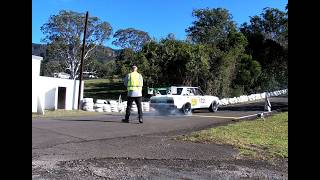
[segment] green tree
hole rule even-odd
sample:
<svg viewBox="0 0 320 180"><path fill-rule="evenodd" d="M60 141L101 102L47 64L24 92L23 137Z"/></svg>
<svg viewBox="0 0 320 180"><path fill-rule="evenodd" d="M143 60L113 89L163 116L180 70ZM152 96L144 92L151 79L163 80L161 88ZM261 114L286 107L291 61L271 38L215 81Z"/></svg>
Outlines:
<svg viewBox="0 0 320 180"><path fill-rule="evenodd" d="M116 39L112 42L113 45L118 46L122 48L129 48L136 52L137 51L141 50L142 46L147 42L151 40L151 39L147 32L146 32L132 28L128 28L126 29L121 29L115 32L114 36L112 36Z"/></svg>
<svg viewBox="0 0 320 180"><path fill-rule="evenodd" d="M241 28L243 33L248 34L259 34L263 35L264 39L269 39L275 41L283 46L287 46L288 30L288 16L287 12L280 11L279 9L273 8L264 8L263 11L260 16L254 16L250 18L250 24L246 23L243 24Z"/></svg>
<svg viewBox="0 0 320 180"><path fill-rule="evenodd" d="M234 89L240 94L234 94L235 96L238 95L252 92L252 89L254 84L258 79L261 73L261 66L259 62L252 59L252 56L244 54L241 58L241 60L239 63L238 71L237 76L233 83L234 85Z"/></svg>
<svg viewBox="0 0 320 180"><path fill-rule="evenodd" d="M207 8L205 9L197 9L192 12L192 14L196 19L196 21L194 21L192 26L187 29L186 28L187 35L191 40L193 42L197 43L212 44L216 45L220 43L226 39L228 35L231 30L236 29L236 27L233 21L232 20L232 16L233 15L229 14L228 10L221 8L213 8L211 9Z"/></svg>
<svg viewBox="0 0 320 180"><path fill-rule="evenodd" d="M116 70L115 70L117 74L121 76L125 76L126 74L130 72L130 66L133 65L134 60L135 56L135 52L131 49L127 48L126 49L122 49L118 55L117 55L115 63L116 63Z"/></svg>
<svg viewBox="0 0 320 180"><path fill-rule="evenodd" d="M150 42L146 44L136 57L135 62L140 64L142 66L141 68L147 83L151 87L158 87L176 85L189 85L200 86L207 80L206 77L208 76L209 68L208 56L206 46L202 45L195 45L182 41L170 39L164 39L159 42Z"/></svg>
<svg viewBox="0 0 320 180"><path fill-rule="evenodd" d="M41 75L44 76L53 77L54 75L54 73L65 72L66 69L65 66L58 61L51 61L45 60L41 62Z"/></svg>
<svg viewBox="0 0 320 180"><path fill-rule="evenodd" d="M261 67L261 74L253 86L256 91L262 91L278 89L287 87L288 81L288 16L288 12L283 12L277 9L271 8L265 8L263 12L260 16L255 16L250 19L250 24L245 23L240 27L241 32L245 35L248 40L248 45L245 52L253 56L251 57L260 63Z"/></svg>
<svg viewBox="0 0 320 180"><path fill-rule="evenodd" d="M206 46L204 45L195 45L191 46L191 57L189 61L187 62L186 66L187 72L186 79L191 81L191 83L187 83L193 86L199 86L203 89L205 90L206 89L206 85L209 75L210 70L209 57L208 51Z"/></svg>
<svg viewBox="0 0 320 180"><path fill-rule="evenodd" d="M54 15L50 16L48 22L41 27L41 31L46 35L42 42L46 42L50 46L54 53L56 57L60 62L64 62L64 65L69 69L71 77L73 79L77 77L78 72L80 64L82 41L85 19L84 13L80 13L72 11L61 10L58 15ZM86 50L84 58L86 60L91 56L92 52L97 46L102 44L108 39L112 32L112 28L108 22L102 22L96 17L88 17L88 23L86 39Z"/></svg>
<svg viewBox="0 0 320 180"><path fill-rule="evenodd" d="M214 9L205 8L207 9L199 9L193 11L193 15L196 19L191 26L186 31L190 40L195 43L205 44L209 50L209 62L210 66L208 79L206 82L205 89L207 93L223 97L228 96L232 93L232 82L236 77L238 64L245 50L245 46L247 45L247 39L242 33L237 30L231 14L229 14L228 10L220 8Z"/></svg>
<svg viewBox="0 0 320 180"><path fill-rule="evenodd" d="M174 33L169 33L166 38L167 39L171 40L175 40L176 38Z"/></svg>
<svg viewBox="0 0 320 180"><path fill-rule="evenodd" d="M160 44L155 41L150 41L144 45L140 53L145 57L148 62L149 67L147 68L149 69L144 72L144 79L146 86L152 87L159 86L163 78L162 78L164 74L162 71L163 68L161 68L161 56L162 52Z"/></svg>
<svg viewBox="0 0 320 180"><path fill-rule="evenodd" d="M94 72L96 73L97 77L102 78L109 78L111 76L115 75L115 62L116 61L112 60L105 62L103 62L95 60L94 60L92 65L87 67L91 67L91 69L87 69L87 71Z"/></svg>

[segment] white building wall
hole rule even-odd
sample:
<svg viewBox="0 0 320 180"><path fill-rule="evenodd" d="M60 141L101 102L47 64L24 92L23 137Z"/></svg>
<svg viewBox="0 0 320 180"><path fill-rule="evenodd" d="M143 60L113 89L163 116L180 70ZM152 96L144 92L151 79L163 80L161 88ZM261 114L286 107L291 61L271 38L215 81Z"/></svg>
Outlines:
<svg viewBox="0 0 320 180"><path fill-rule="evenodd" d="M38 84L37 80L40 75L40 70L41 60L44 58L37 56L33 56L32 54L32 112L37 112L37 106L38 102L37 95L39 94L38 91L37 84Z"/></svg>
<svg viewBox="0 0 320 180"><path fill-rule="evenodd" d="M45 100L44 101L44 108L46 109L50 109L54 110L57 109L58 105L58 88L61 87L65 87L66 89L66 96L65 100L66 100L65 104L66 110L70 110L77 109L78 103L78 96L79 80L75 80L56 78L40 76L38 79L38 83L39 91L44 93ZM80 97L80 99L83 99L83 90ZM82 81L82 91L83 89L83 85L84 83Z"/></svg>
<svg viewBox="0 0 320 180"><path fill-rule="evenodd" d="M57 109L58 105L58 87L66 87L65 108L67 110L72 110L78 108L78 98L79 84L79 80L74 80L57 78L40 76L40 66L42 57L32 55L32 112L37 112L37 108L40 106L44 106L44 109L49 109L53 110ZM81 101L83 98L84 82L82 82L82 90L80 98Z"/></svg>

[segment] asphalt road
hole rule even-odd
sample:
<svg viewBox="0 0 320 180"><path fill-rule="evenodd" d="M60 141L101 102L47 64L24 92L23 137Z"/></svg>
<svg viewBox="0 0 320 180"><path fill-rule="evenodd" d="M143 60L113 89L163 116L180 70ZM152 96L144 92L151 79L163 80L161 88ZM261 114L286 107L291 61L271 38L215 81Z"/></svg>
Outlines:
<svg viewBox="0 0 320 180"><path fill-rule="evenodd" d="M104 114L97 116L42 119L32 119L32 179L38 179L162 179L206 179L245 178L262 178L287 179L287 162L273 163L239 159L237 150L230 146L213 144L202 144L178 141L174 139L175 136L190 133L196 130L237 122L238 118L245 117L263 112L264 102L221 107L217 113L211 113L205 110L195 111L191 116L175 115L163 116L150 112L145 112L143 125L138 123L137 114L132 113L130 123L122 123L123 114L115 115ZM288 97L271 98L273 109L287 109Z"/></svg>

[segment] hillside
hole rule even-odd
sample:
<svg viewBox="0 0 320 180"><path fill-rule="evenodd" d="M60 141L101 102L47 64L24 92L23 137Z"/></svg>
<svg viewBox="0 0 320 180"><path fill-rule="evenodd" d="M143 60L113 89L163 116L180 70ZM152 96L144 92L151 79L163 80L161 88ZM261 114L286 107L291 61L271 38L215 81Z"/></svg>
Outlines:
<svg viewBox="0 0 320 180"><path fill-rule="evenodd" d="M32 43L32 55L40 56L44 58L46 57L46 45L44 44L38 44Z"/></svg>
<svg viewBox="0 0 320 180"><path fill-rule="evenodd" d="M98 46L96 49L96 51L94 52L97 60L102 62L111 61L109 60L114 60L117 54L120 50L113 49L109 47L102 46ZM46 59L46 55L47 55L46 51L47 49L47 45L43 44L40 44L32 43L32 55L40 56Z"/></svg>

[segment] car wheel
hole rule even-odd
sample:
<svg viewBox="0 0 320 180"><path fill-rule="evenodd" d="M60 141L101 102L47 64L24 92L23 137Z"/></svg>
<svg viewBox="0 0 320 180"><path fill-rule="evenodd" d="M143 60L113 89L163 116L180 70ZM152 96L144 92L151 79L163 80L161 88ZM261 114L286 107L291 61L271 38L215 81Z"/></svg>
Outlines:
<svg viewBox="0 0 320 180"><path fill-rule="evenodd" d="M215 101L213 101L210 106L209 109L210 112L217 112L218 108L218 103Z"/></svg>
<svg viewBox="0 0 320 180"><path fill-rule="evenodd" d="M191 104L189 103L185 103L187 104L183 105L182 110L182 112L186 115L190 115L192 113Z"/></svg>

